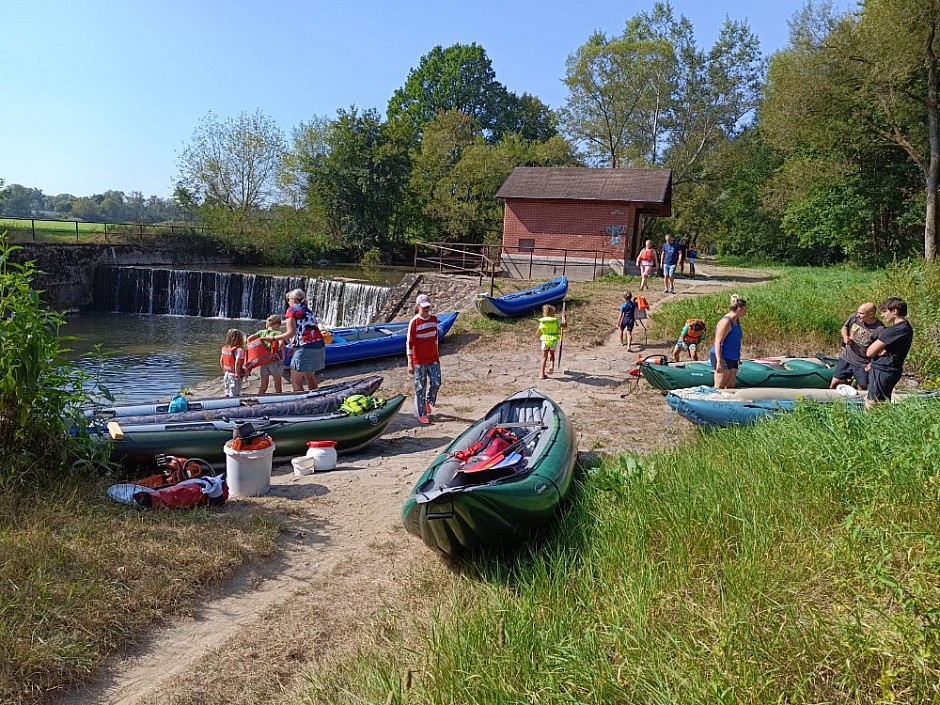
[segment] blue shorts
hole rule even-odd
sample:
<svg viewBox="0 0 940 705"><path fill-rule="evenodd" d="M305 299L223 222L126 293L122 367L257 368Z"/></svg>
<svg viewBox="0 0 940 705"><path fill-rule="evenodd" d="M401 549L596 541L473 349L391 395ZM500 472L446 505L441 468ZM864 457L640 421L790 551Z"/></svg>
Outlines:
<svg viewBox="0 0 940 705"><path fill-rule="evenodd" d="M740 359L734 359L724 358L725 369L738 369L740 365ZM711 352L709 356L709 362L712 369L715 370L717 366L717 359L714 352Z"/></svg>
<svg viewBox="0 0 940 705"><path fill-rule="evenodd" d="M835 379L842 380L848 383L853 377L860 387L867 388L869 384L869 374L864 365L856 365L840 358L837 363L833 375Z"/></svg>
<svg viewBox="0 0 940 705"><path fill-rule="evenodd" d="M676 265L665 265L663 269L664 277L674 277L676 268Z"/></svg>

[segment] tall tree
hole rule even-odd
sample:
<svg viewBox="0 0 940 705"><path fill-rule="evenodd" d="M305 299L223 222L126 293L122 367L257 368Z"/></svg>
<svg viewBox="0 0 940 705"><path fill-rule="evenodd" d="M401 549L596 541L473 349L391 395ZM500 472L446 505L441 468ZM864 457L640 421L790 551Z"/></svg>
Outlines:
<svg viewBox="0 0 940 705"><path fill-rule="evenodd" d="M323 135L312 142L315 148L299 156L300 167L308 178L308 198L311 204L322 206L347 244L361 253L375 247L388 254L402 233L395 223L395 216L410 169L407 144L395 122L383 123L377 111L370 109L361 112L354 106L347 110L339 110L336 118L329 122Z"/></svg>
<svg viewBox="0 0 940 705"><path fill-rule="evenodd" d="M918 209L911 197L918 181L913 164L929 183L927 120L924 105L888 86L880 66L866 58L874 52L874 39L864 39L860 19L852 14L835 15L829 5L807 5L791 22L791 46L772 57L766 96L760 112L761 129L770 144L782 154L784 162L768 182L766 192L768 206L781 215L784 229L804 243L812 241L840 248L854 258L866 260L910 249L912 216ZM904 90L917 92L919 83L913 79ZM916 160L909 155L916 144L921 151ZM868 3L865 12L876 4Z"/></svg>
<svg viewBox="0 0 940 705"><path fill-rule="evenodd" d="M194 131L191 141L180 154L178 160L179 175L177 181L203 206L243 218L267 204L276 192L276 178L285 149L285 141L281 130L273 120L259 111L251 114L241 113L237 117L219 121L212 112L208 113Z"/></svg>
<svg viewBox="0 0 940 705"><path fill-rule="evenodd" d="M591 162L607 166L664 166L673 169L675 185L695 179L704 155L722 141L736 135L747 123L759 99L765 65L756 38L746 24L726 20L714 45L707 53L696 46L691 23L684 17L675 17L671 4L660 2L649 12L630 18L622 35L611 38L597 32L568 59L565 81L570 93L561 118L567 134L584 147Z"/></svg>

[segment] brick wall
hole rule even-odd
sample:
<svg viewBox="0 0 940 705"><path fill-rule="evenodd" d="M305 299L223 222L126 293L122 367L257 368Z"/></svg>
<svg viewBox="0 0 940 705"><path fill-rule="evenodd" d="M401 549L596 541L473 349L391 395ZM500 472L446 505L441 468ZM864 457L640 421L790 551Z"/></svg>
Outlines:
<svg viewBox="0 0 940 705"><path fill-rule="evenodd" d="M609 257L621 259L632 242L635 205L619 202L554 201L510 199L505 202L504 215L503 244L509 252L517 252L521 239L532 239L536 248L556 247L570 249L599 250ZM608 226L622 226L623 238L620 245L612 246ZM628 260L637 255L629 251L625 254Z"/></svg>

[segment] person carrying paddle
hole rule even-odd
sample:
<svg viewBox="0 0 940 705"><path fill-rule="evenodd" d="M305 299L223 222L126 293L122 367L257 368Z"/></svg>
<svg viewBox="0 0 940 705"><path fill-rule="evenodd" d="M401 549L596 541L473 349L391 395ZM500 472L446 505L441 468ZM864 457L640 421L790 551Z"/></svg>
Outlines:
<svg viewBox="0 0 940 705"><path fill-rule="evenodd" d="M437 396L442 382L438 342L438 320L431 312L431 301L428 295L421 294L417 297L415 309L416 314L409 323L406 339L406 350L408 374L414 376L415 404L415 415L420 424L430 424L430 416L437 401Z"/></svg>
<svg viewBox="0 0 940 705"><path fill-rule="evenodd" d="M541 349L540 379L545 379L554 372L555 362L555 349L561 339L562 331L567 325L567 320L563 315L560 320L556 315L556 307L546 303L543 307L537 333L540 341ZM550 366L546 372L546 366L550 360Z"/></svg>
<svg viewBox="0 0 940 705"><path fill-rule="evenodd" d="M714 387L718 389L733 389L736 385L736 375L740 363L743 332L739 321L747 313L747 304L745 300L736 294L732 294L730 303L729 312L717 323L714 341L709 358L711 366L714 371Z"/></svg>

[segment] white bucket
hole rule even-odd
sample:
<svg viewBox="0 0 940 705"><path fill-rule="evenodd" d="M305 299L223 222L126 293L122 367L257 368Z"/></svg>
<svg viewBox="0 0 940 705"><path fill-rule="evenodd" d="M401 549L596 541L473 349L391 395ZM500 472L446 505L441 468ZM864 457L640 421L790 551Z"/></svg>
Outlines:
<svg viewBox="0 0 940 705"><path fill-rule="evenodd" d="M302 476L309 475L315 472L317 465L316 458L312 456L302 456L293 458L291 462L296 476Z"/></svg>
<svg viewBox="0 0 940 705"><path fill-rule="evenodd" d="M231 495L241 497L256 496L264 494L270 489L270 484L275 447L273 443L267 448L258 450L240 451L232 449L232 441L228 441L223 448L226 455L226 477Z"/></svg>
<svg viewBox="0 0 940 705"><path fill-rule="evenodd" d="M335 469L337 462L336 441L309 441L306 457L315 459L315 464L316 470L320 471L331 470Z"/></svg>

